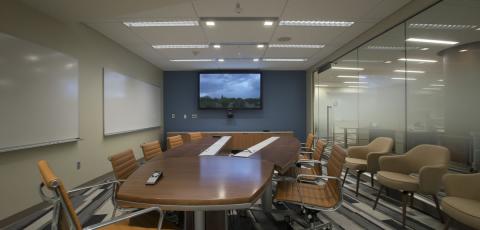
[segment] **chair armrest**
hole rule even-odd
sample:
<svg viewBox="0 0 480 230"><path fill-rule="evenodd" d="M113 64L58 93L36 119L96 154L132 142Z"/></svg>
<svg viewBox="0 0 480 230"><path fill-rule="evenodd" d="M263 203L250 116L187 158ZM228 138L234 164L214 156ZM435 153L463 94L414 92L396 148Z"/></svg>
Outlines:
<svg viewBox="0 0 480 230"><path fill-rule="evenodd" d="M125 180L111 180L113 181L109 181L102 183L90 186L81 187L73 189L67 192L68 194L84 190L88 189L102 186L112 184L122 184L120 183L127 181Z"/></svg>
<svg viewBox="0 0 480 230"><path fill-rule="evenodd" d="M300 151L299 154L303 155L307 155L310 160L312 157L313 151Z"/></svg>
<svg viewBox="0 0 480 230"><path fill-rule="evenodd" d="M381 171L388 171L406 174L410 174L411 172L410 168L408 166L407 155L396 155L392 156L381 156L379 159L379 167Z"/></svg>
<svg viewBox="0 0 480 230"><path fill-rule="evenodd" d="M445 174L443 177L443 182L447 196L452 196L475 200L480 201L480 183L478 183L480 180L480 173L473 174Z"/></svg>
<svg viewBox="0 0 480 230"><path fill-rule="evenodd" d="M352 146L347 149L347 153L348 157L354 158L365 159L366 159L367 155L369 152L369 148L366 146Z"/></svg>
<svg viewBox="0 0 480 230"><path fill-rule="evenodd" d="M297 165L315 164L320 164L323 165L321 166L326 165L326 163L318 160L299 160L298 162L297 160Z"/></svg>
<svg viewBox="0 0 480 230"><path fill-rule="evenodd" d="M311 152L313 151L313 148L303 147L304 146L300 147L301 152L302 151L306 151Z"/></svg>
<svg viewBox="0 0 480 230"><path fill-rule="evenodd" d="M425 166L420 168L419 173L419 186L420 191L426 194L435 194L439 191L441 184L441 180L443 176L447 171L449 166L445 165L436 165L434 166Z"/></svg>
<svg viewBox="0 0 480 230"><path fill-rule="evenodd" d="M370 172L375 173L380 170L379 161L380 157L385 156L394 155L392 154L380 152L371 152L367 154L367 171Z"/></svg>
<svg viewBox="0 0 480 230"><path fill-rule="evenodd" d="M87 230L92 230L104 227L113 224L117 223L124 220L130 219L130 218L145 214L150 212L154 212L155 211L159 213L159 218L158 227L156 227L160 230L162 225L163 219L163 214L160 208L158 207L152 207L144 209L138 211L119 216L112 219L108 221L88 226L82 229Z"/></svg>

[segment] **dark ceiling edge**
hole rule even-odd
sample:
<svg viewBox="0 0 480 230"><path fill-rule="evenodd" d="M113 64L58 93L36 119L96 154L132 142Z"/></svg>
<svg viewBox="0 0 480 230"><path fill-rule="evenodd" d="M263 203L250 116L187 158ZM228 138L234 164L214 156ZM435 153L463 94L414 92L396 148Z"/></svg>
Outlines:
<svg viewBox="0 0 480 230"><path fill-rule="evenodd" d="M385 18L366 31L362 33L320 61L310 67L309 67L307 71L313 71L317 68L327 65L355 49L375 38L388 31L396 26L413 17L443 0L413 0L408 3L398 10Z"/></svg>

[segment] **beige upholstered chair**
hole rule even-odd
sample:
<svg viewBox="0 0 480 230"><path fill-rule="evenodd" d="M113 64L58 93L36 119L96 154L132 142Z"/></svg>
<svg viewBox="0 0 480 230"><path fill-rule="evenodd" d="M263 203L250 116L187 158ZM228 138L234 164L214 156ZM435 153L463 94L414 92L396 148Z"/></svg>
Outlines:
<svg viewBox="0 0 480 230"><path fill-rule="evenodd" d="M375 209L382 191L386 187L397 190L402 191L402 224L405 225L406 213L406 209L409 193L413 202L413 193L420 193L428 195L432 195L441 221L443 222L442 215L438 203L437 193L441 185L442 176L447 172L450 157L450 153L447 148L440 146L423 144L425 145L419 145L413 148L404 155L392 156L384 156L379 159L380 169L377 174L377 179L380 185L377 197L373 207Z"/></svg>
<svg viewBox="0 0 480 230"><path fill-rule="evenodd" d="M158 141L155 141L147 142L141 145L145 161L147 161L151 159L156 156L158 156L162 154L162 151L160 141L156 140Z"/></svg>
<svg viewBox="0 0 480 230"><path fill-rule="evenodd" d="M313 145L315 137L312 133L309 133L307 136L305 143L301 143L301 150L303 151L307 151L311 152L313 149Z"/></svg>
<svg viewBox="0 0 480 230"><path fill-rule="evenodd" d="M194 141L202 139L202 137L203 137L201 132L191 132L189 133L188 133L190 140L190 141Z"/></svg>
<svg viewBox="0 0 480 230"><path fill-rule="evenodd" d="M310 222L310 229L323 229L322 226L331 229L332 225L328 223L317 225L314 222L314 217L316 212L321 211L333 211L339 208L343 201L343 192L341 184L341 174L345 160L346 155L345 150L337 145L334 145L327 166L327 175L311 175L299 174L296 181L286 180L278 182L275 196L275 200L277 201L301 205L306 211L307 217ZM312 177L314 177L317 182L323 181L323 183L312 183Z"/></svg>
<svg viewBox="0 0 480 230"><path fill-rule="evenodd" d="M393 139L386 137L378 137L371 142L367 145L363 146L354 146L347 148L348 156L345 161L346 161L345 166L346 169L343 183L345 183L346 178L348 174L349 170L355 170L357 173L356 192L356 196L358 196L358 192L361 173L368 172L371 174L371 186L374 187L374 174L378 171L379 167L378 159L382 156L391 152L393 147Z"/></svg>
<svg viewBox="0 0 480 230"><path fill-rule="evenodd" d="M83 228L69 196L70 193L80 191L110 184L118 182L116 181L112 181L107 183L75 189L71 191L66 190L62 182L53 172L45 160L38 161L38 167L43 181L40 187L40 192L42 199L51 203L52 203L53 209L52 229L59 229L63 230L72 229L87 229L91 230L95 229L114 230L127 230L156 229L160 230L163 222L163 214L160 208L154 207L136 211L132 213L128 213L118 217L115 217L110 220ZM133 218L139 217L152 212L158 213L159 217L155 219L154 225L157 227L146 227L136 226L128 221ZM44 193L45 186L48 190L52 191L54 195L50 197ZM148 221L149 222L137 222L140 223L150 224L152 222Z"/></svg>
<svg viewBox="0 0 480 230"><path fill-rule="evenodd" d="M167 137L167 145L168 149L172 149L180 146L183 145L183 140L181 135L175 135L177 136L173 136Z"/></svg>
<svg viewBox="0 0 480 230"><path fill-rule="evenodd" d="M446 174L443 178L444 188L447 196L442 199L441 206L445 214L458 221L475 229L480 229L480 172L475 174ZM448 219L445 229L448 229L449 222Z"/></svg>

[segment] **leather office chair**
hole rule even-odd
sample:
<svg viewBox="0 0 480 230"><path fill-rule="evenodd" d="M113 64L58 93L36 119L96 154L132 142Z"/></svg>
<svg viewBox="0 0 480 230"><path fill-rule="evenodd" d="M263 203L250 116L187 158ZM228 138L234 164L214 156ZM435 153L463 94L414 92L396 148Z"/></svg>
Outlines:
<svg viewBox="0 0 480 230"><path fill-rule="evenodd" d="M316 175L314 176L301 174L297 176L296 181L279 181L277 185L277 190L275 196L275 200L277 201L301 205L303 210L309 220L310 228L314 229L326 227L331 229L331 224L329 223L318 225L315 224L314 219L315 213L319 211L333 211L339 208L343 201L343 191L341 185L342 181L340 177L342 172L346 154L345 150L337 145L335 145L332 150L327 166L327 175ZM315 177L316 181L312 183L311 177ZM323 180L324 184L317 183Z"/></svg>
<svg viewBox="0 0 480 230"><path fill-rule="evenodd" d="M442 215L438 203L437 193L440 188L442 176L447 172L450 155L448 148L440 146L423 144L425 145L419 145L413 148L404 155L392 156L384 156L379 159L380 169L377 174L377 179L380 185L377 197L373 207L375 209L381 194L382 190L386 187L402 191L402 224L405 225L407 200L410 193L411 197L411 202L413 202L413 193L419 193L432 195L441 221L443 222Z"/></svg>
<svg viewBox="0 0 480 230"><path fill-rule="evenodd" d="M139 166L138 162L136 160L132 149L129 149L122 152L116 154L109 157L109 160L111 163L115 177L118 182L113 184L114 186L113 190L112 201L114 208L112 216L116 216L116 211L119 209L123 211L132 211L132 209L128 207L123 207L117 203L116 198L116 192L118 191L119 187Z"/></svg>
<svg viewBox="0 0 480 230"><path fill-rule="evenodd" d="M301 145L301 150L303 151L312 152L313 148L313 145L315 137L312 133L309 133L307 136L305 143L300 143Z"/></svg>
<svg viewBox="0 0 480 230"><path fill-rule="evenodd" d="M200 132L192 132L188 133L190 140L190 141L194 141L199 140L203 138L202 135L202 133Z"/></svg>
<svg viewBox="0 0 480 230"><path fill-rule="evenodd" d="M441 205L443 212L449 216L445 229L449 228L450 217L475 229L480 229L480 173L475 174L446 174L443 178L443 182L446 194L448 194L442 200Z"/></svg>
<svg viewBox="0 0 480 230"><path fill-rule="evenodd" d="M167 145L168 149L172 149L180 146L183 145L183 140L181 135L175 135L177 136L173 136L167 137Z"/></svg>
<svg viewBox="0 0 480 230"><path fill-rule="evenodd" d="M322 175L322 165L321 158L324 152L327 143L319 139L315 147L315 151L310 153L312 156L306 156L302 154L299 154L299 159L296 164L296 166L289 169L283 176L295 177L300 174L315 175Z"/></svg>
<svg viewBox="0 0 480 230"><path fill-rule="evenodd" d="M160 141L156 140L158 141L155 141L147 142L141 145L141 146L145 161L147 161L151 159L156 156L158 156L162 154L162 151Z"/></svg>
<svg viewBox="0 0 480 230"><path fill-rule="evenodd" d="M111 220L82 228L80 221L75 211L69 196L70 193L80 191L110 184L118 183L118 181L112 181L107 183L75 189L67 192L61 180L56 176L48 165L46 161L42 160L38 162L38 167L43 181L40 186L40 192L42 199L53 204L53 216L51 228L64 230L71 229L87 229L91 230L96 229L103 229L107 230L112 229L129 229L133 230L148 229L161 229L163 218L163 213L159 207L153 207L126 214L118 217L112 218ZM153 228L146 228L130 225L129 219L147 214L153 212L158 213L159 217L157 223L157 227ZM53 195L51 196L46 195L44 191L44 187L50 190Z"/></svg>
<svg viewBox="0 0 480 230"><path fill-rule="evenodd" d="M352 146L347 149L348 155L346 159L345 167L346 169L343 183L345 183L349 170L354 170L357 172L356 191L356 196L358 196L358 192L360 181L361 174L368 171L371 175L371 186L374 187L374 174L378 171L379 167L378 161L380 157L392 152L393 144L394 142L392 138L384 137L378 137L371 142L367 145L363 146Z"/></svg>

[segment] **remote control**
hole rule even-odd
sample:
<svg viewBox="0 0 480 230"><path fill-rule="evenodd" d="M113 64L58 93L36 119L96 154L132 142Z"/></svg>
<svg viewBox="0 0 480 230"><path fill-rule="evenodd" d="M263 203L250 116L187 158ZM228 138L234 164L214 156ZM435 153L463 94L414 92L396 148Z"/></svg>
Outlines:
<svg viewBox="0 0 480 230"><path fill-rule="evenodd" d="M156 184L162 175L163 174L162 171L157 171L153 173L147 180L145 184L148 185L152 185Z"/></svg>

